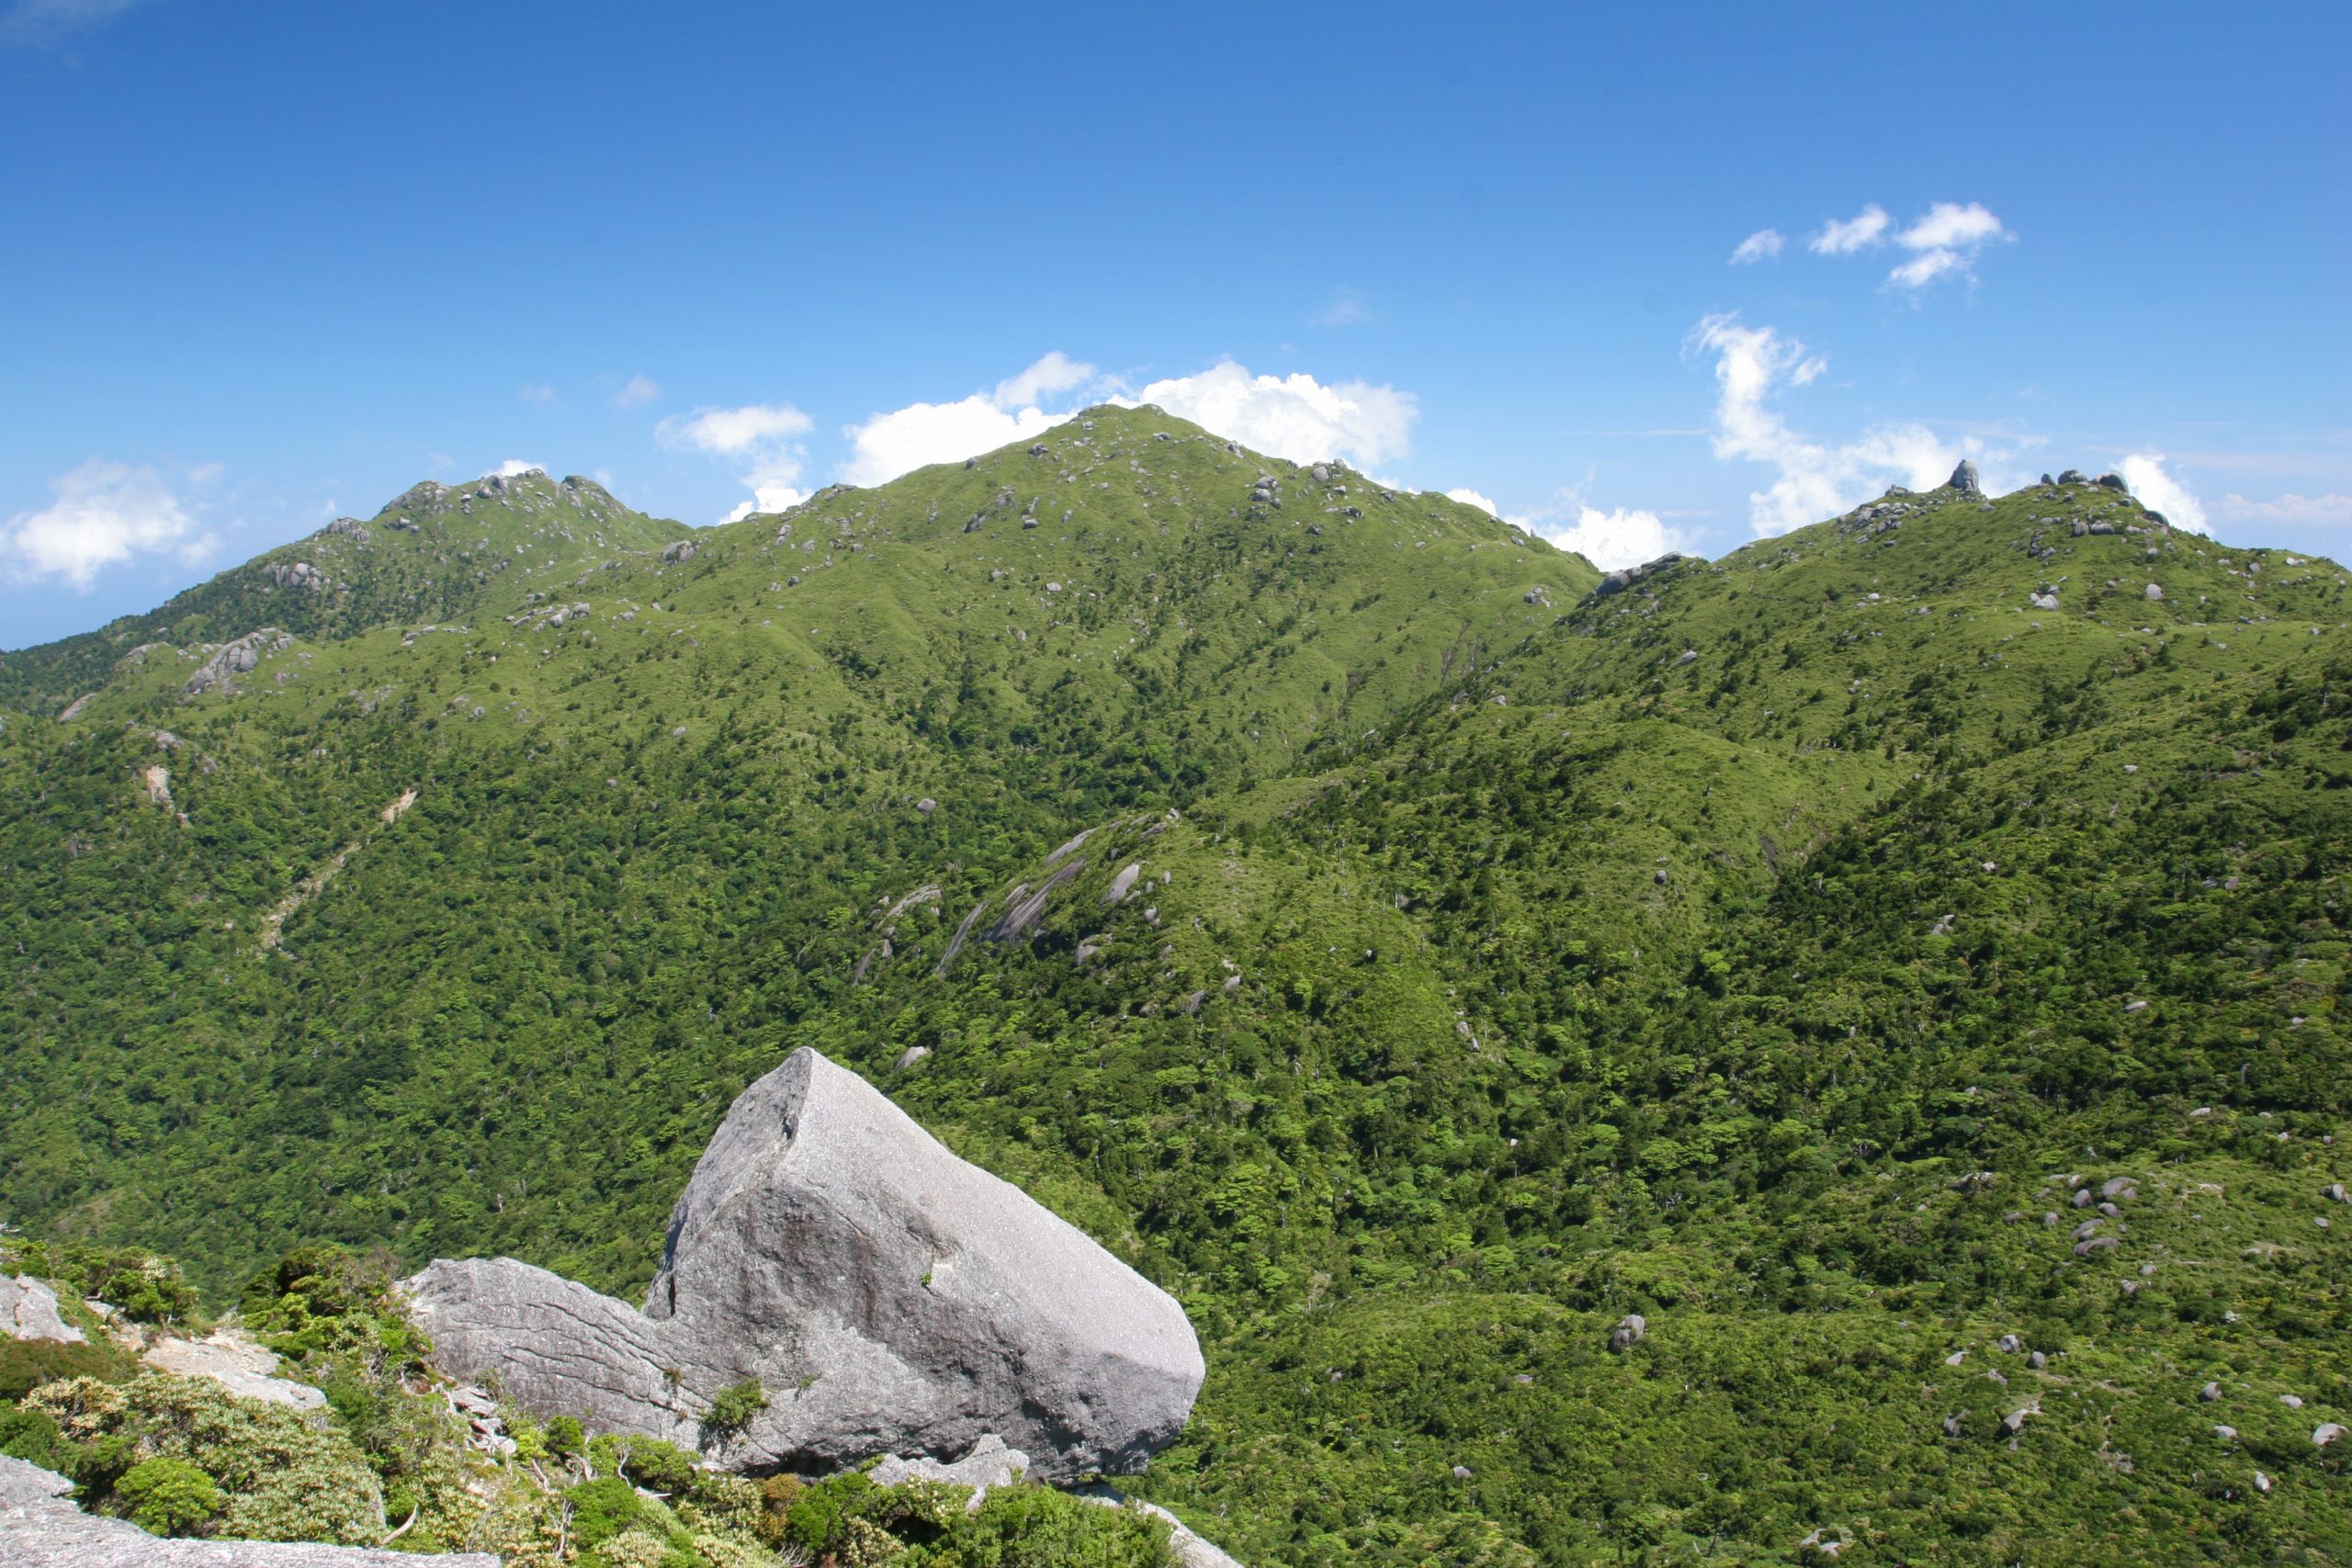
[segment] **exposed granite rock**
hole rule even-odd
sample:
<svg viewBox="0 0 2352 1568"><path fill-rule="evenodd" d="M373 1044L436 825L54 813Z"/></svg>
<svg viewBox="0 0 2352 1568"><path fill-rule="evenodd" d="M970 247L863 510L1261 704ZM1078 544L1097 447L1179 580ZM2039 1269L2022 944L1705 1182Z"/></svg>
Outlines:
<svg viewBox="0 0 2352 1568"><path fill-rule="evenodd" d="M717 1451L736 1466L851 1463L876 1454L965 1454L990 1433L1034 1455L1040 1477L1133 1471L1181 1432L1204 1371L1195 1337L1179 1304L1017 1189L958 1159L861 1078L806 1048L743 1091L705 1152L673 1214L662 1264L642 1313L512 1258L435 1263L406 1283L445 1371L465 1378L495 1372L508 1399L543 1414L585 1413L592 1426L695 1443L703 1414L721 1390L755 1377L770 1393L770 1406Z"/></svg>
<svg viewBox="0 0 2352 1568"><path fill-rule="evenodd" d="M293 644L293 635L276 627L264 627L211 649L209 659L183 683L183 694L193 696L216 686L233 691L235 676L254 671L265 652L281 651Z"/></svg>
<svg viewBox="0 0 2352 1568"><path fill-rule="evenodd" d="M147 1364L178 1376L207 1378L222 1385L237 1396L303 1409L322 1408L326 1403L324 1394L315 1387L276 1376L279 1359L266 1348L234 1334L221 1331L202 1341L167 1337L149 1348L141 1358Z"/></svg>
<svg viewBox="0 0 2352 1568"><path fill-rule="evenodd" d="M416 1568L432 1563L447 1568L500 1568L497 1557L480 1553L428 1555L381 1550L300 1543L162 1539L128 1521L86 1514L68 1499L74 1483L19 1460L0 1455L0 1562L10 1568Z"/></svg>
<svg viewBox="0 0 2352 1568"><path fill-rule="evenodd" d="M15 1340L44 1340L69 1343L85 1343L85 1335L63 1322L59 1311L59 1300L53 1288L45 1280L22 1273L13 1278L0 1276L0 1324Z"/></svg>
<svg viewBox="0 0 2352 1568"><path fill-rule="evenodd" d="M1013 1484L1031 1468L1029 1455L1006 1445L1001 1438L988 1433L960 1460L950 1463L922 1456L909 1461L895 1454L886 1455L866 1474L876 1484L895 1487L912 1478L975 1488L967 1511L977 1511L989 1488Z"/></svg>
<svg viewBox="0 0 2352 1568"><path fill-rule="evenodd" d="M1973 461L1963 459L1958 464L1947 484L1947 488L1969 495L1982 495L1982 489L1978 470Z"/></svg>

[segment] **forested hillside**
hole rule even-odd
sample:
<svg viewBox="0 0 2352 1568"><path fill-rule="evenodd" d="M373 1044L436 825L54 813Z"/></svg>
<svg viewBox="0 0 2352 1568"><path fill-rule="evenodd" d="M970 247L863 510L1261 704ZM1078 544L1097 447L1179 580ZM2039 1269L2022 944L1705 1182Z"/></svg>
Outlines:
<svg viewBox="0 0 2352 1568"><path fill-rule="evenodd" d="M804 1043L866 1075L962 1154L1023 1185L1182 1299L1209 1353L1193 1429L1138 1484L1251 1562L2315 1561L2352 1559L2352 1444L2312 1435L2352 1416L2347 1051L2337 1022L2352 816L2346 577L2333 562L2216 545L2097 483L1903 493L1729 556L1611 575L1443 497L1393 493L1345 468L1265 459L1153 410L1100 409L1035 443L705 531L645 520L582 481L485 480L288 547L94 637L0 658L0 859L7 867L0 1214L32 1235L135 1242L176 1254L216 1302L297 1241L384 1245L407 1261L503 1252L624 1294L650 1278L672 1198L735 1092Z"/></svg>

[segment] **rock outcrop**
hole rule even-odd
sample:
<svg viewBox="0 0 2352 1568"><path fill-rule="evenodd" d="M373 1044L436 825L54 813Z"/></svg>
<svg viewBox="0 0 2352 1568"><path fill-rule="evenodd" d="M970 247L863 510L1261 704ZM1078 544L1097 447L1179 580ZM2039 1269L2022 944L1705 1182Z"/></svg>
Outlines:
<svg viewBox="0 0 2352 1568"><path fill-rule="evenodd" d="M481 1553L424 1555L384 1550L312 1544L218 1540L159 1539L128 1521L86 1514L67 1498L74 1484L65 1478L17 1459L0 1455L0 1562L10 1568L415 1568L428 1564L445 1568L498 1568L498 1558Z"/></svg>
<svg viewBox="0 0 2352 1568"><path fill-rule="evenodd" d="M85 1334L62 1321L55 1291L46 1280L21 1274L11 1278L0 1275L0 1326L15 1340L46 1340L68 1343L85 1342Z"/></svg>
<svg viewBox="0 0 2352 1568"><path fill-rule="evenodd" d="M1040 1478L1132 1472L1181 1432L1204 1371L1196 1339L1179 1304L1019 1190L958 1159L861 1078L805 1048L738 1097L674 1209L662 1266L642 1312L513 1258L437 1261L405 1283L444 1371L468 1379L494 1373L508 1399L546 1415L581 1414L594 1426L703 1447L733 1466L834 1465L882 1454L963 1456L989 1434L1033 1456ZM719 1393L755 1379L768 1403L739 1433L707 1430L703 1418Z"/></svg>

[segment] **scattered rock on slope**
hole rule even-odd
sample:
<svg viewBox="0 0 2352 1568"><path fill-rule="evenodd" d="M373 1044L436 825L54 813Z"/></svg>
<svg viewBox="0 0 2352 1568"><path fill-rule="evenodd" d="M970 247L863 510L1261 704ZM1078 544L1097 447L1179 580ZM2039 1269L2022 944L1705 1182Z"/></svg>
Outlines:
<svg viewBox="0 0 2352 1568"><path fill-rule="evenodd" d="M509 1399L547 1415L587 1413L592 1424L692 1444L717 1393L757 1378L770 1403L724 1450L730 1464L842 1463L881 1453L962 1455L989 1433L1035 1456L1041 1477L1133 1471L1181 1432L1204 1371L1196 1339L1179 1304L1017 1189L956 1158L864 1080L805 1048L738 1097L674 1210L662 1263L643 1313L513 1258L435 1262L406 1282L444 1371L469 1379L495 1371Z"/></svg>

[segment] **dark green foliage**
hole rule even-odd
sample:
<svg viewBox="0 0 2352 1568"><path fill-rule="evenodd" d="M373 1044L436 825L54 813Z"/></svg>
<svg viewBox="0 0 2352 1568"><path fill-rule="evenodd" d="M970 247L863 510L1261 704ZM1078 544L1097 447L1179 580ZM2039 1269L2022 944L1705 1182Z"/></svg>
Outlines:
<svg viewBox="0 0 2352 1568"><path fill-rule="evenodd" d="M431 1343L409 1319L392 1286L391 1256L380 1250L363 1257L334 1244L296 1248L273 1268L247 1280L240 1302L243 1323L276 1352L301 1362L324 1362L339 1357L359 1357L394 1378L419 1371Z"/></svg>
<svg viewBox="0 0 2352 1568"><path fill-rule="evenodd" d="M118 1480L114 1488L116 1506L124 1515L152 1533L161 1536L193 1535L218 1516L225 1506L222 1495L209 1474L182 1460L157 1456L136 1464Z"/></svg>
<svg viewBox="0 0 2352 1568"><path fill-rule="evenodd" d="M0 1337L0 1401L16 1401L41 1382L84 1376L119 1382L130 1375L135 1365L132 1357L103 1338L78 1344Z"/></svg>

